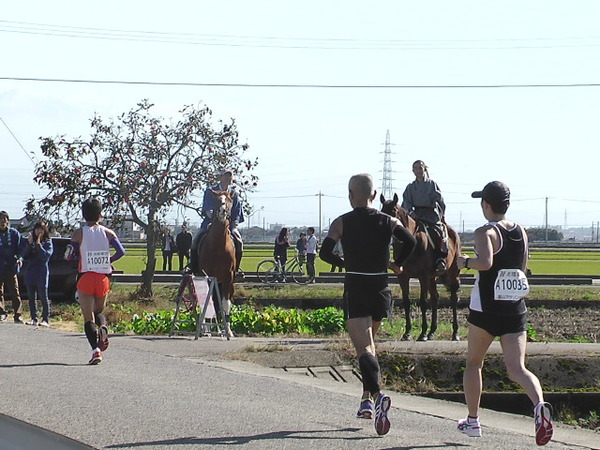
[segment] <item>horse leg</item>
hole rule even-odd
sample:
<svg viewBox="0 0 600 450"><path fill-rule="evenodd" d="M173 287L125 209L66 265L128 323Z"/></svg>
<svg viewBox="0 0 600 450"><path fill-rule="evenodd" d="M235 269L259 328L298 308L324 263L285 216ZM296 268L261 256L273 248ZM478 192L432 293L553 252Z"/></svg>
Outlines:
<svg viewBox="0 0 600 450"><path fill-rule="evenodd" d="M429 277L419 277L420 287L420 295L419 304L421 311L422 319L421 328L421 332L417 340L420 341L427 341L427 331L428 327L427 318L427 297L428 291Z"/></svg>
<svg viewBox="0 0 600 450"><path fill-rule="evenodd" d="M233 293L232 290L232 280L226 280L219 284L220 286L221 296L223 308L223 315L225 323L224 322L226 336L229 338L234 336L234 335L231 329L230 318L230 313L232 304L231 299Z"/></svg>
<svg viewBox="0 0 600 450"><path fill-rule="evenodd" d="M431 278L429 281L429 290L431 309L431 325L427 337L429 341L435 339L435 332L437 331L438 321L438 309L439 295L437 289L435 278Z"/></svg>
<svg viewBox="0 0 600 450"><path fill-rule="evenodd" d="M411 340L411 333L412 326L410 314L410 308L409 283L410 279L407 277L398 277L402 293L402 302L404 311L405 319L405 332L401 338L402 341L406 341Z"/></svg>

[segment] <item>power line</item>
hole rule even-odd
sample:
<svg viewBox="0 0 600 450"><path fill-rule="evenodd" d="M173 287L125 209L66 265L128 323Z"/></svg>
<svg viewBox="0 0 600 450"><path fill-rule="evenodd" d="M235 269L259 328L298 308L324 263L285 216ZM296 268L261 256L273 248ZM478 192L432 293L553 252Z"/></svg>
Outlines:
<svg viewBox="0 0 600 450"><path fill-rule="evenodd" d="M291 37L239 35L208 35L198 34L82 27L0 20L0 32L73 38L130 41L213 46L334 50L507 50L588 47L600 46L600 36L579 36L487 39L374 39Z"/></svg>
<svg viewBox="0 0 600 450"><path fill-rule="evenodd" d="M188 82L166 82L144 81L110 80L72 79L58 79L23 77L0 77L0 80L15 81L28 81L39 82L97 84L130 85L165 86L210 87L230 87L253 88L308 88L331 89L490 89L513 88L573 88L600 87L600 83L528 84L497 84L475 85L388 85L356 84L341 85L327 84L272 84L250 83L210 83Z"/></svg>
<svg viewBox="0 0 600 450"><path fill-rule="evenodd" d="M34 165L35 167L35 162L31 156L25 149L16 136L8 126L1 116L0 119L6 128L18 144L22 150L26 155L28 158Z"/></svg>

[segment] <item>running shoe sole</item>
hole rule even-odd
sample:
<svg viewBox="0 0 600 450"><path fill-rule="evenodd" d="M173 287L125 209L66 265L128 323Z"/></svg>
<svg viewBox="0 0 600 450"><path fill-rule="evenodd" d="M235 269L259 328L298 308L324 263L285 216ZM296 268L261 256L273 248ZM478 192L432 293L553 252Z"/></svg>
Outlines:
<svg viewBox="0 0 600 450"><path fill-rule="evenodd" d="M91 360L88 363L88 364L93 365L97 365L101 363L102 361L102 357L100 356L93 356Z"/></svg>
<svg viewBox="0 0 600 450"><path fill-rule="evenodd" d="M389 420L387 414L391 406L391 398L384 394L380 394L375 405L375 424L374 422L375 429L378 435L384 435L388 433L391 425Z"/></svg>
<svg viewBox="0 0 600 450"><path fill-rule="evenodd" d="M106 350L109 346L108 334L108 330L106 326L103 325L99 327L98 334L98 348L102 351L106 351Z"/></svg>
<svg viewBox="0 0 600 450"><path fill-rule="evenodd" d="M543 403L542 405L535 414L536 432L536 445L541 446L546 445L551 439L553 435L552 412L552 406L548 403ZM539 423L537 422L539 417Z"/></svg>

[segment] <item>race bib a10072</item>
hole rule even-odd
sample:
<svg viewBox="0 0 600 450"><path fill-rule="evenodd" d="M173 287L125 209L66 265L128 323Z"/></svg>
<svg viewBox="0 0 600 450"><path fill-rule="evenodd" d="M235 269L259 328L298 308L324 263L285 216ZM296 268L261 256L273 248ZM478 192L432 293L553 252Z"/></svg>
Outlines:
<svg viewBox="0 0 600 450"><path fill-rule="evenodd" d="M502 301L517 301L526 296L529 292L529 285L526 275L520 269L501 269L498 273L494 287L494 299Z"/></svg>
<svg viewBox="0 0 600 450"><path fill-rule="evenodd" d="M99 250L97 251L87 251L85 255L87 270L100 273L111 273L110 254L108 250Z"/></svg>

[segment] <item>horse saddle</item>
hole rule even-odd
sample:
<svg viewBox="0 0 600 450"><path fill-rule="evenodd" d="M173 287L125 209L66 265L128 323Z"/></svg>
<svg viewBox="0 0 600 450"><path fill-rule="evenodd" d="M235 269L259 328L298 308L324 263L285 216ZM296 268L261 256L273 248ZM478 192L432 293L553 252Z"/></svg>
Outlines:
<svg viewBox="0 0 600 450"><path fill-rule="evenodd" d="M442 222L437 224L433 224L421 221L418 221L417 226L417 231L424 232L427 236L429 243L433 249L439 249L441 243L447 235L447 231L446 224Z"/></svg>

